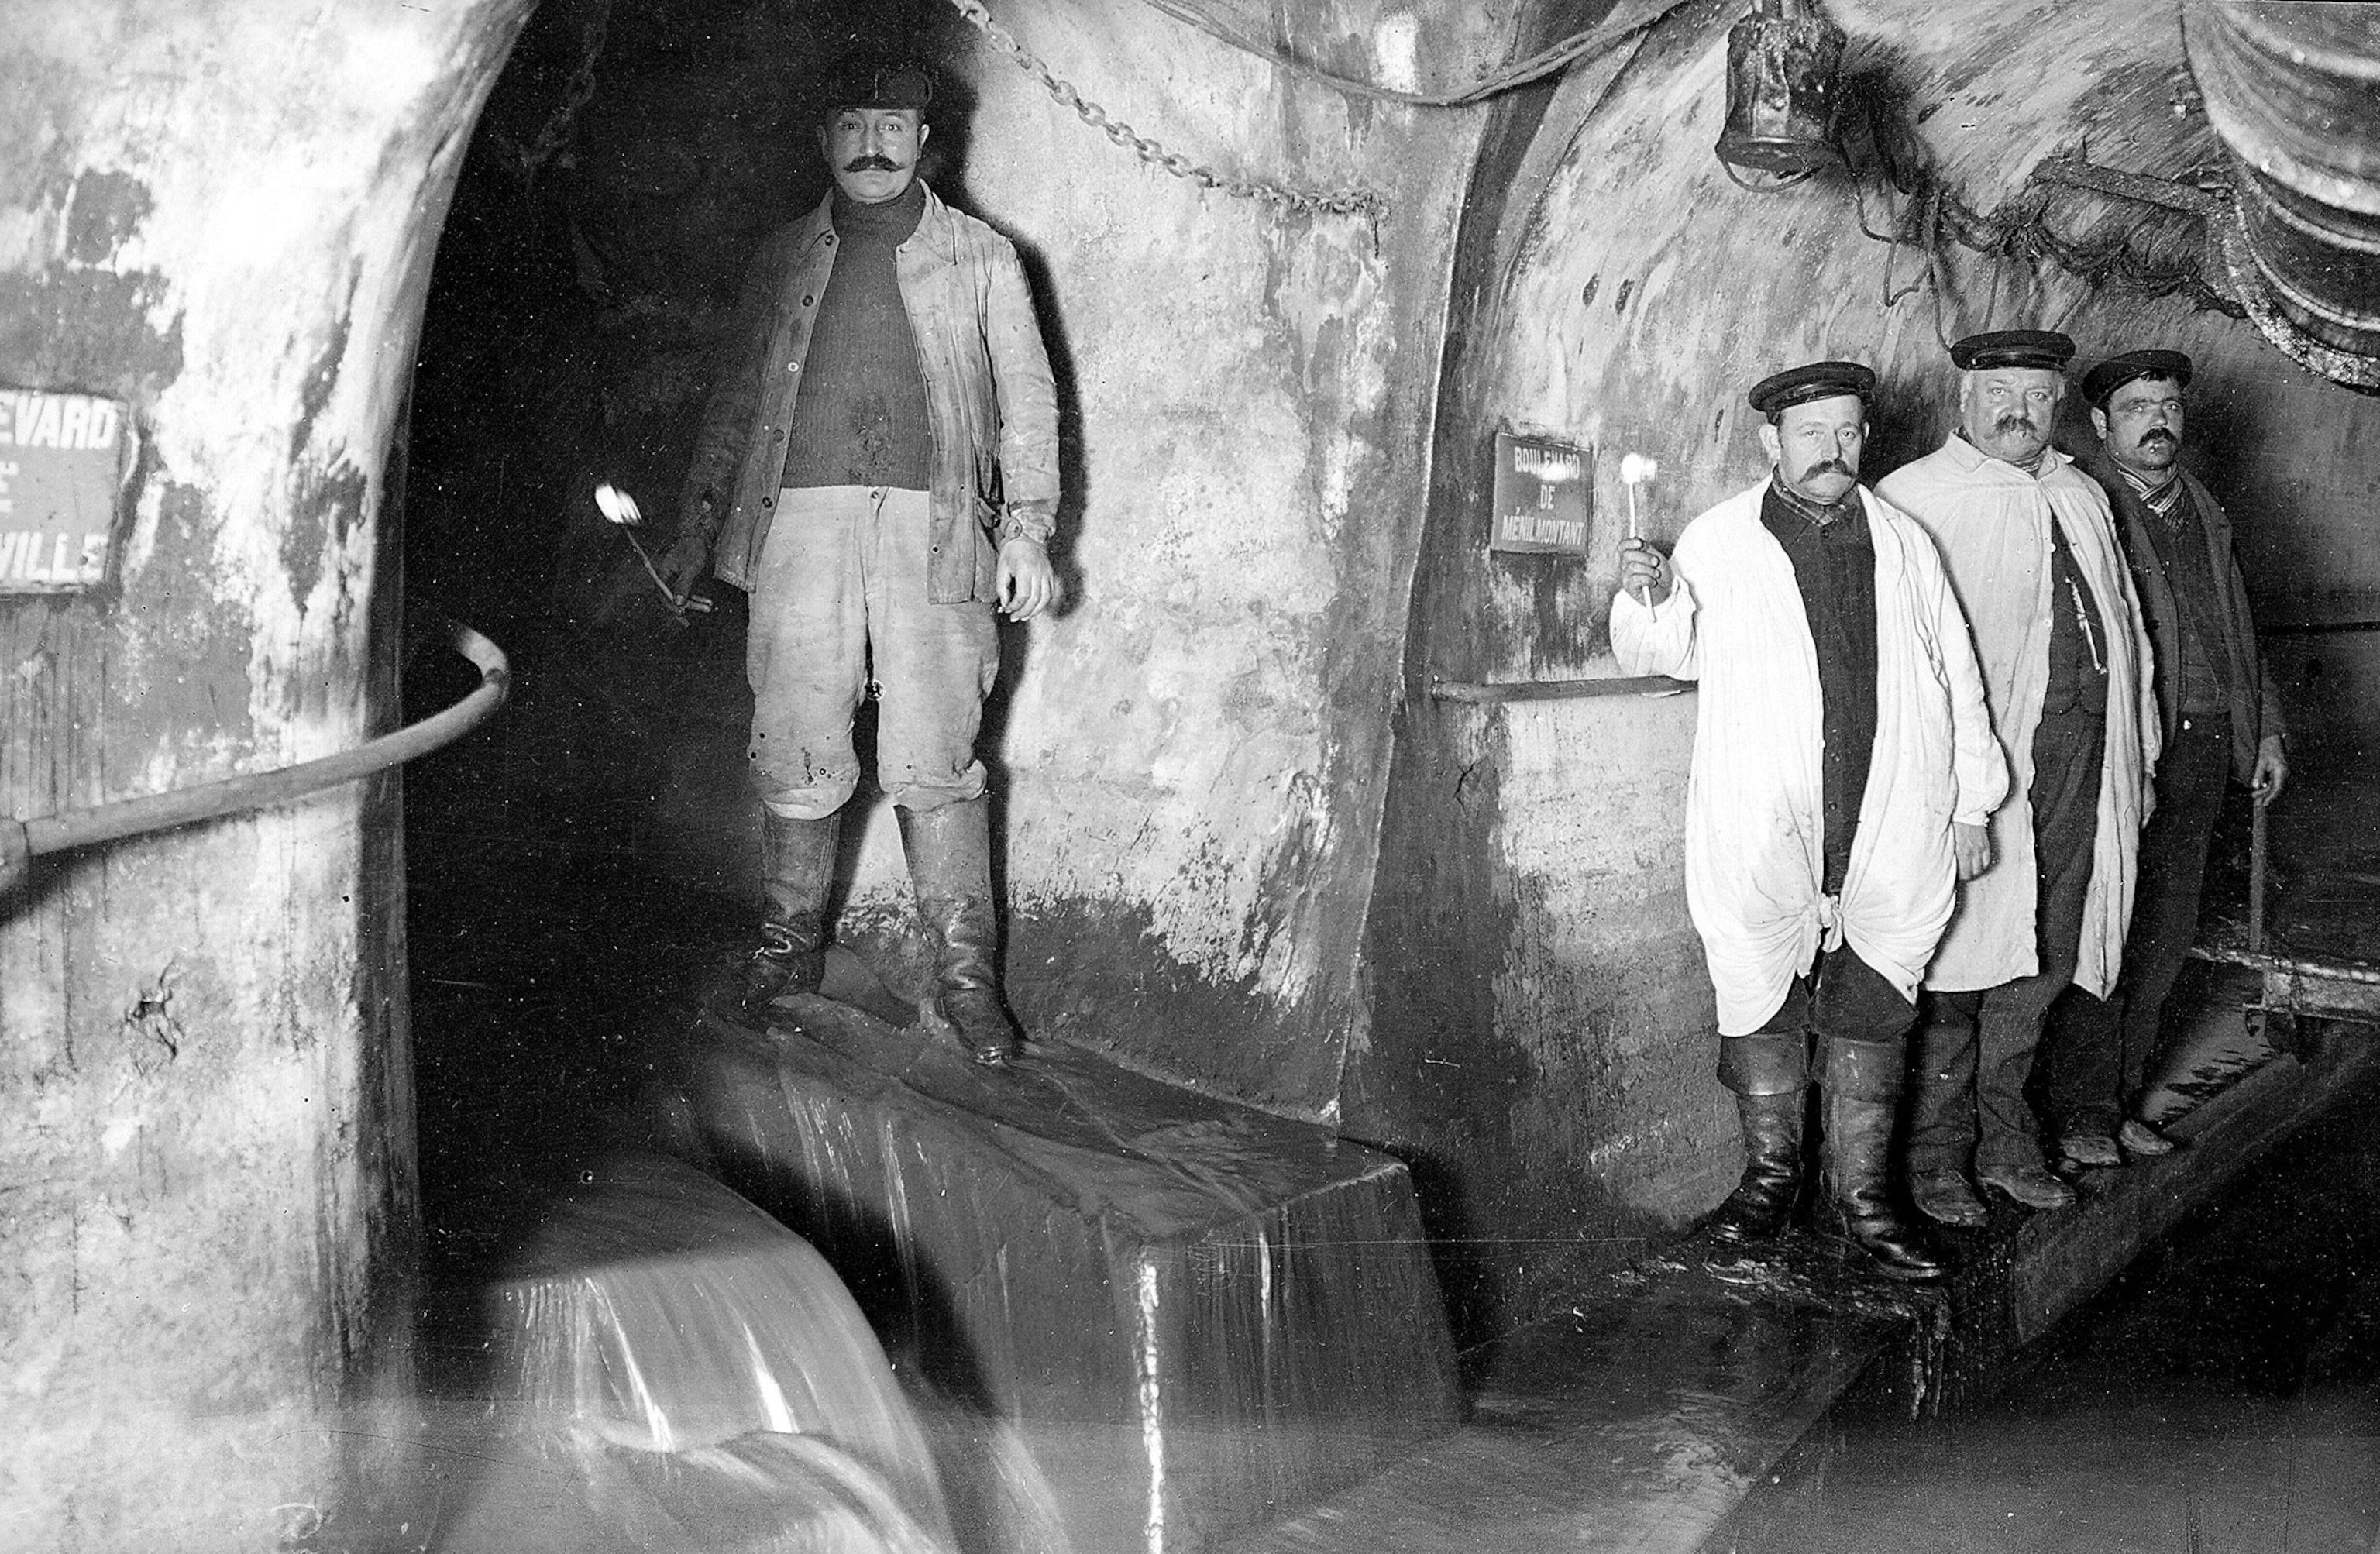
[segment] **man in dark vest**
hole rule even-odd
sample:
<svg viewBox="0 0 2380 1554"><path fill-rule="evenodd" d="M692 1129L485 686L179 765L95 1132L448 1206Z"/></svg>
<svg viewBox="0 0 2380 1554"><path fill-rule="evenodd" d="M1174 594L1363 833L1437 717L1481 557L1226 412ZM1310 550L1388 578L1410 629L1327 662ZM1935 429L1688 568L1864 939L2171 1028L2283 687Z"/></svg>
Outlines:
<svg viewBox="0 0 2380 1554"><path fill-rule="evenodd" d="M2047 1170L2040 1119L2025 1094L2051 1009L2069 984L2104 995L2119 977L2148 769L2155 759L2155 713L2145 670L2149 646L2105 495L2050 442L2074 344L2058 331L2010 330L1968 335L1949 347L1960 374L1960 422L1941 447L1887 476L1877 492L1927 528L1970 624L1996 732L2011 771L2011 795L1991 818L1992 868L1963 883L1957 911L1925 975L1925 1018L1916 1036L1908 1149L1911 1196L1922 1212L1947 1225L1978 1227L1987 1216L1966 1174L2033 1210L2067 1207L2076 1194Z"/></svg>
<svg viewBox="0 0 2380 1554"><path fill-rule="evenodd" d="M1058 503L1057 415L1051 372L1014 248L985 224L950 209L916 176L933 79L923 67L878 55L851 55L829 76L818 138L835 186L814 212L768 237L748 273L681 500L680 536L661 563L665 579L681 594L709 568L752 597L747 668L755 697L749 770L764 810L767 911L758 942L710 1001L722 1014L757 1018L774 999L819 986L841 810L856 787L852 719L871 676L880 689L877 778L894 805L921 915L936 952L935 1014L982 1063L1003 1063L1022 1040L999 992L985 769L973 749L999 661L994 610L1027 621L1057 604L1061 589L1045 550Z"/></svg>
<svg viewBox="0 0 2380 1554"><path fill-rule="evenodd" d="M1918 984L1951 915L1956 883L1987 866L1986 822L2010 791L1968 632L1933 545L1911 517L1878 500L1858 481L1876 375L1861 363L1823 360L1773 374L1749 389L1771 476L1694 518L1668 558L1644 539L1624 540L1609 631L1624 671L1694 679L1702 689L1685 825L1685 892L1717 997L1719 1082L1735 1095L1746 1160L1740 1183L1706 1222L1719 1243L1766 1244L1786 1229L1803 1179L1805 1090L1815 1077L1824 1100L1822 1229L1873 1271L1902 1281L1936 1280L1944 1268L1895 1204L1888 1160Z"/></svg>
<svg viewBox="0 0 2380 1554"><path fill-rule="evenodd" d="M2082 384L2102 447L2084 465L2109 494L2152 641L2164 750L2155 777L2155 808L2143 833L2132 926L2116 989L2107 1002L2071 993L2044 1053L2048 1100L2066 1157L2082 1165L2117 1165L2124 1157L2168 1153L2174 1145L2133 1112L2156 1050L2166 1003L2194 938L2212 838L2228 779L2246 782L2260 807L2277 797L2288 777L2280 708L2261 659L2228 520L2205 486L2180 465L2192 360L2180 352L2143 348L2114 357L2088 371Z"/></svg>

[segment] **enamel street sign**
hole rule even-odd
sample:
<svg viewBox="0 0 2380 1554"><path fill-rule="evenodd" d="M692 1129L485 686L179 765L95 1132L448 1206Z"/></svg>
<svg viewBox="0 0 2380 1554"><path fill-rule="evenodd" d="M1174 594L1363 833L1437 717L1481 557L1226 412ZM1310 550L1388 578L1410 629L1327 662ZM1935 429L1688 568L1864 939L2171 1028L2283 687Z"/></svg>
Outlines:
<svg viewBox="0 0 2380 1554"><path fill-rule="evenodd" d="M1591 491L1586 480L1589 464L1585 450L1547 439L1500 431L1495 436L1491 552L1583 555L1588 552L1592 513Z"/></svg>
<svg viewBox="0 0 2380 1554"><path fill-rule="evenodd" d="M119 497L130 462L128 417L122 403L102 397L0 387L0 595L80 593L106 577Z"/></svg>

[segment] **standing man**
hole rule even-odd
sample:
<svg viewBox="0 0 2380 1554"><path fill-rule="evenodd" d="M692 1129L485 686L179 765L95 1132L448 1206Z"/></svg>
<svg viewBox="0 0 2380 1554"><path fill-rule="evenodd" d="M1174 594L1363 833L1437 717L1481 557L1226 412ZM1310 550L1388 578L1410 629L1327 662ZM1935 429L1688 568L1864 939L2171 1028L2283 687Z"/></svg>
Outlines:
<svg viewBox="0 0 2380 1554"><path fill-rule="evenodd" d="M1982 864L1983 824L2008 790L1964 623L1931 543L1912 521L1857 485L1874 372L1857 363L1822 362L1775 374L1751 389L1772 476L1694 519L1668 559L1639 539L1625 541L1610 629L1623 668L1699 680L1701 691L1685 833L1687 897L1717 993L1720 1082L1736 1095L1747 1159L1742 1181L1708 1222L1725 1241L1766 1241L1785 1227L1802 1182L1803 1126L1812 1035L1823 1044L1823 1178L1830 1204L1828 1228L1892 1279L1932 1280L1942 1269L1892 1207L1887 1167L1916 986L1951 911L1956 879Z"/></svg>
<svg viewBox="0 0 2380 1554"><path fill-rule="evenodd" d="M1940 449L1888 476L1879 492L1931 532L1970 624L2014 800L1998 812L1987 842L1996 864L1968 885L1927 977L1927 1014L1920 1029L1909 1154L1912 1194L1923 1212L1948 1225L1980 1226L1986 1216L1963 1172L2031 1208L2070 1205L2074 1191L2046 1170L2038 1122L2024 1093L2050 1004L2070 981L2100 995L2115 981L2131 908L2145 777L2157 750L2145 637L2104 496L2049 441L2074 346L2062 333L2020 330L1969 335L1949 348L1960 373L1959 427Z"/></svg>
<svg viewBox="0 0 2380 1554"><path fill-rule="evenodd" d="M819 986L840 813L856 786L852 717L871 677L880 689L878 780L895 806L920 912L936 950L937 1012L981 1063L1002 1063L1022 1040L998 989L985 769L973 749L999 662L994 607L1023 622L1054 606L1061 589L1045 550L1059 496L1054 382L1014 247L984 224L950 209L916 176L933 80L922 66L853 55L830 76L817 140L835 186L813 212L769 236L750 271L684 491L680 535L661 565L680 594L709 567L752 596L747 670L755 698L749 768L764 810L767 911L757 946L711 1002L723 1014L756 1017L777 997Z"/></svg>
<svg viewBox="0 0 2380 1554"><path fill-rule="evenodd" d="M2192 360L2180 352L2145 348L2117 356L2093 369L2082 381L2101 449L2086 465L2113 504L2155 654L2155 690L2164 751L2155 776L2155 807L2142 838L2138 885L2120 979L2112 1001L2071 1000L2060 1008L2045 1054L2049 1099L2068 1157L2085 1166L2120 1164L2118 1144L2137 1157L2167 1154L2174 1146L2132 1111L2156 1048L2165 1005L2195 935L2212 837L2228 777L2246 782L2260 807L2276 798L2289 776L2279 701L2263 665L2228 517L2204 486L2180 465Z"/></svg>

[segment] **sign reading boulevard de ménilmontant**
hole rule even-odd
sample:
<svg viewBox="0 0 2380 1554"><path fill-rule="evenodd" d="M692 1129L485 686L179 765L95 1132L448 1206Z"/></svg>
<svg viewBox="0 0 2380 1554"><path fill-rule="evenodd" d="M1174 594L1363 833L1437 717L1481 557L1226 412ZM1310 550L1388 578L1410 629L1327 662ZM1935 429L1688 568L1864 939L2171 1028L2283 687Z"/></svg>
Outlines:
<svg viewBox="0 0 2380 1554"><path fill-rule="evenodd" d="M1583 555L1588 552L1592 513L1588 455L1584 449L1548 439L1500 431L1496 434L1490 552Z"/></svg>
<svg viewBox="0 0 2380 1554"><path fill-rule="evenodd" d="M0 595L74 593L89 589L105 577L129 448L128 418L121 402L92 396L0 387Z"/></svg>

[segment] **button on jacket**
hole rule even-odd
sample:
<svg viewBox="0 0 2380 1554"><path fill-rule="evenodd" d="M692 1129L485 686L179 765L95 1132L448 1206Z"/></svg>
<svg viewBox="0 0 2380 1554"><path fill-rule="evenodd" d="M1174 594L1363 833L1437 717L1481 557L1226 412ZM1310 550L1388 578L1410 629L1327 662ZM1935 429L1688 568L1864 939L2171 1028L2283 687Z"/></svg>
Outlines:
<svg viewBox="0 0 2380 1554"><path fill-rule="evenodd" d="M897 254L898 283L919 355L932 442L930 600L934 602L993 601L996 592L995 537L1048 540L1059 496L1056 407L1052 375L1014 247L986 224L951 209L928 188L924 216ZM809 215L770 235L747 274L733 332L725 339L680 511L695 523L703 493L714 495L713 571L724 581L747 589L771 520L786 451L784 443L812 331L837 249L830 194Z"/></svg>

